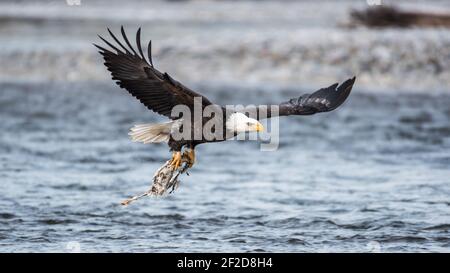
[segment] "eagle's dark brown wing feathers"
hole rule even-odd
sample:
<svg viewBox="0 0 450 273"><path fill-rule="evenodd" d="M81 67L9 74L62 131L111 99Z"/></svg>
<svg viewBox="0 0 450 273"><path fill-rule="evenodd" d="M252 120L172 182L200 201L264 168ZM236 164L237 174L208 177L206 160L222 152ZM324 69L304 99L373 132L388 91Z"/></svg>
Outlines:
<svg viewBox="0 0 450 273"><path fill-rule="evenodd" d="M338 82L326 88L319 89L319 90L311 94L305 94L297 98L292 99L279 105L279 116L292 115L309 115L314 114L320 112L326 112L334 110L338 107L346 100L350 93L356 78L354 77L351 79L349 79L343 83L338 87Z"/></svg>
<svg viewBox="0 0 450 273"><path fill-rule="evenodd" d="M148 47L148 62L145 58L140 41L141 29L139 28L136 35L136 39L137 51L133 48L126 35L123 26L121 30L122 37L125 42L126 46L108 29L111 36L121 49L115 46L99 35L101 40L110 47L113 51L104 48L98 45L94 44L99 50L100 54L104 57L105 63L113 78L119 86L126 89L132 95L142 102L147 108L167 117L171 118L171 112L174 106L181 104L193 108L195 97L202 97L202 107L212 104L208 99L193 91L174 79L166 73L162 73L154 68L152 59L151 44L150 40ZM294 115L310 115L315 113L332 111L341 105L349 95L355 81L355 77L346 81L339 86L337 83L332 85L327 88L323 88L311 94L306 94L283 103L279 104L279 116ZM258 119L272 116L269 110L268 116L260 116L261 108L257 107ZM270 109L271 106L264 106L264 109Z"/></svg>
<svg viewBox="0 0 450 273"><path fill-rule="evenodd" d="M104 58L106 67L111 72L112 78L121 87L126 89L149 109L167 117L171 118L171 112L173 107L181 104L189 107L193 107L195 97L202 97L203 107L212 103L208 99L193 91L172 78L166 73L162 73L154 68L151 53L151 40L148 46L148 62L145 58L140 41L140 35L141 29L139 28L136 35L137 52L131 45L122 26L121 31L122 37L128 47L121 43L113 33L108 29L111 36L121 49L115 46L99 35L101 40L110 47L113 51L104 48L98 45L94 44L99 50L99 52Z"/></svg>
<svg viewBox="0 0 450 273"><path fill-rule="evenodd" d="M316 113L332 111L341 105L348 97L351 91L356 78L354 77L347 80L338 87L338 82L326 88L320 89L311 94L304 94L296 98L291 99L278 105L263 105L255 107L253 106L247 107L245 110L247 114L252 113L257 115L257 119L263 119L277 116L300 115L311 115ZM278 107L278 112L272 112L271 109L274 110L274 106Z"/></svg>

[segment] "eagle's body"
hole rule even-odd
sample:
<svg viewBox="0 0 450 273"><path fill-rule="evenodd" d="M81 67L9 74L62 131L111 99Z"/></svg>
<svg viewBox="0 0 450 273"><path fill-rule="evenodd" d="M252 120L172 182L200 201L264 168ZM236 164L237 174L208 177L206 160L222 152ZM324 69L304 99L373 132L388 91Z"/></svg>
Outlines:
<svg viewBox="0 0 450 273"><path fill-rule="evenodd" d="M140 41L140 28L137 33L136 38L137 52L131 45L122 26L121 31L125 45L117 39L109 29L111 36L117 44L117 47L99 36L107 45L111 47L114 51L95 45L104 58L106 66L119 86L126 89L129 93L135 97L149 109L161 115L168 117L171 121L161 124L150 124L136 125L131 129L130 134L133 140L150 143L167 141L170 148L174 153L172 159L174 168L179 168L183 158L190 166L194 161L194 150L195 146L203 143L223 141L243 132L262 131L262 126L257 120L277 116L296 115L307 115L334 110L344 102L350 93L356 78L349 79L338 87L337 83L310 94L306 94L275 106L278 111L274 113L270 111L271 106L259 106L248 110L254 110L255 116L251 118L241 112L230 111L224 107L212 103L205 97L195 92L172 78L166 73L162 73L153 66L151 50L151 40L148 46L148 62L143 53ZM181 105L190 110L191 116L172 116L173 108ZM195 116L195 109L210 110L217 114L209 116ZM185 129L190 132L189 136L181 139L175 137L174 131L186 132ZM204 127L213 122L221 125L213 130L205 132ZM190 151L181 156L182 147L190 148Z"/></svg>

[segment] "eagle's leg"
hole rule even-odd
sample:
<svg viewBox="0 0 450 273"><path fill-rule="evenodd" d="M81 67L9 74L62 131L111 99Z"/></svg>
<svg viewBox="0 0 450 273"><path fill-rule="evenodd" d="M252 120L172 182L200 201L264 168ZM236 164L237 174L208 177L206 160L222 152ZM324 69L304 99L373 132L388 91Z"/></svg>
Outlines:
<svg viewBox="0 0 450 273"><path fill-rule="evenodd" d="M175 170L179 168L182 162L182 156L180 151L177 151L173 152L172 158L170 163L171 167Z"/></svg>
<svg viewBox="0 0 450 273"><path fill-rule="evenodd" d="M195 151L193 147L189 147L191 148L185 150L182 157L184 162L186 162L189 168L190 168L194 165L195 161Z"/></svg>

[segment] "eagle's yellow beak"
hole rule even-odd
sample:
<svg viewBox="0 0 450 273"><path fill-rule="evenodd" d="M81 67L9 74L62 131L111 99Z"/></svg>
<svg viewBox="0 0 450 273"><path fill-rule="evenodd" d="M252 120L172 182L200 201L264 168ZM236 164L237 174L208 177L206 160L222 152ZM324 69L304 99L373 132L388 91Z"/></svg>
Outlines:
<svg viewBox="0 0 450 273"><path fill-rule="evenodd" d="M262 124L258 122L255 126L255 130L256 132L260 132L264 131L264 128Z"/></svg>

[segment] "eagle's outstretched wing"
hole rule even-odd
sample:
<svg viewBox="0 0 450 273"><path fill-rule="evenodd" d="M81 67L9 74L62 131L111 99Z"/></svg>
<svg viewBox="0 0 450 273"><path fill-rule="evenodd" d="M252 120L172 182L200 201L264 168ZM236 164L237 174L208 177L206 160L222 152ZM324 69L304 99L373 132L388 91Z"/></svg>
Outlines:
<svg viewBox="0 0 450 273"><path fill-rule="evenodd" d="M151 49L151 40L148 46L148 57L149 61L147 61L143 53L140 41L140 36L141 28L138 29L136 36L137 53L130 43L126 35L123 27L121 27L121 33L127 47L123 45L109 29L108 30L111 36L115 41L118 47L115 46L100 36L99 36L112 50L106 49L98 45L94 44L99 50L99 53L104 56L105 65L111 73L112 77L121 88L125 88L132 95L140 101L149 109L162 115L172 118L171 115L172 108L177 105L185 105L193 109L195 97L201 97L203 107L212 103L207 98L193 91L172 78L166 73L162 73L154 68L152 60Z"/></svg>
<svg viewBox="0 0 450 273"><path fill-rule="evenodd" d="M345 82L338 86L338 82L326 88L320 89L311 94L304 94L297 98L291 99L278 105L262 105L255 107L248 107L244 110L248 113L256 115L258 119L262 119L277 116L300 115L311 115L316 113L332 111L338 107L346 100L350 93L357 77L352 78L345 81ZM278 114L276 111L272 112L273 106L278 107Z"/></svg>

